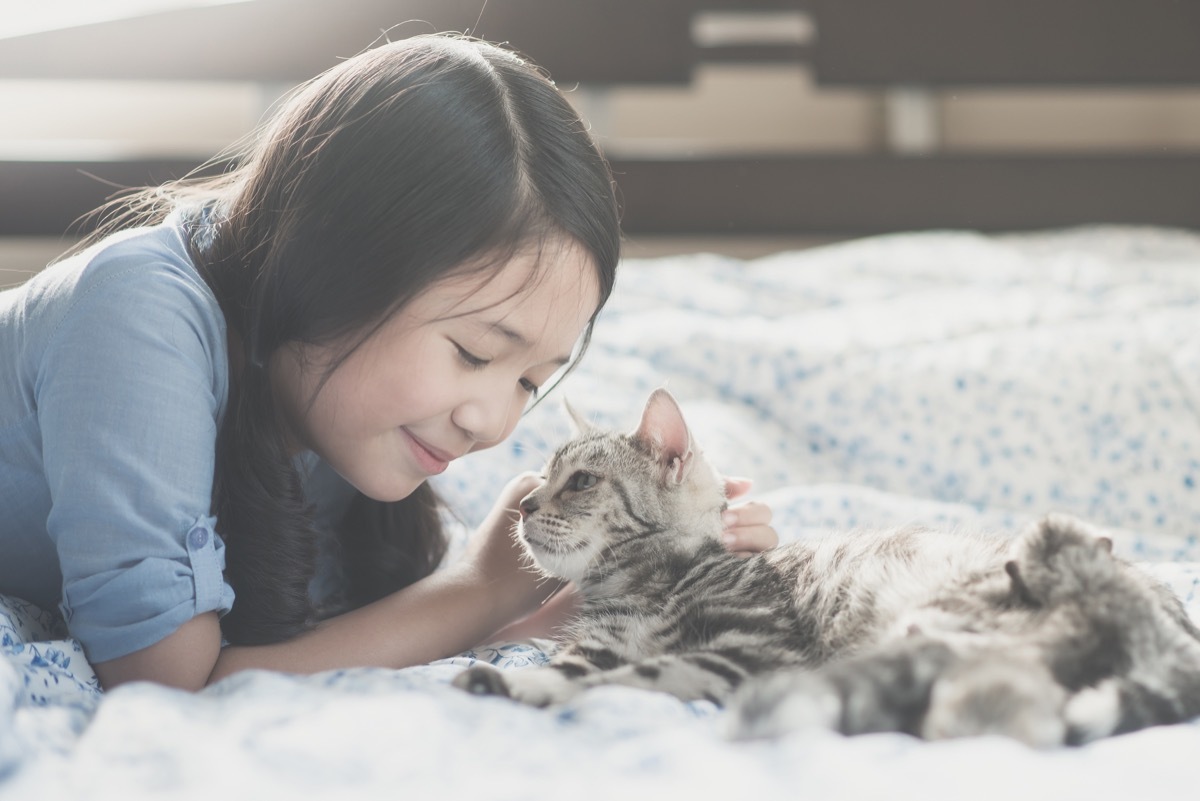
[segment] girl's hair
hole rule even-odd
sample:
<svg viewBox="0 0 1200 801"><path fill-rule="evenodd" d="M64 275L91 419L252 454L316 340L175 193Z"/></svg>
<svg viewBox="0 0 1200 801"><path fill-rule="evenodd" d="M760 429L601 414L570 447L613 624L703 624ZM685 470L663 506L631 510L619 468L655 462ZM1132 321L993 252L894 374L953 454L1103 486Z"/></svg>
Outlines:
<svg viewBox="0 0 1200 801"><path fill-rule="evenodd" d="M314 623L308 588L315 569L316 532L268 376L269 359L285 342L328 344L350 336L342 360L419 292L454 272L496 270L519 252L562 237L587 250L596 268L602 306L612 289L621 240L611 172L576 113L545 75L515 54L494 45L460 36L425 35L385 44L351 58L295 90L244 153L225 156L226 171L216 177L190 178L122 200L123 212L107 228L162 219L171 208L188 208L193 255L217 298L240 350L231 361L230 401L218 435L213 505L227 548L227 577L236 592L235 606L222 620L223 635L232 643L264 643L288 639ZM343 521L340 537L351 601L364 604L429 575L446 553L437 497L426 483L401 502L380 503L358 494Z"/></svg>

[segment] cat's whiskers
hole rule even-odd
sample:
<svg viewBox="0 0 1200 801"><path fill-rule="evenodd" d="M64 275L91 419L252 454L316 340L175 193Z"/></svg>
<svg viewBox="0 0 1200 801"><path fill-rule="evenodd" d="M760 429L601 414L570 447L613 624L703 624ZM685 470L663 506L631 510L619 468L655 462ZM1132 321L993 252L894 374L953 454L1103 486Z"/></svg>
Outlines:
<svg viewBox="0 0 1200 801"><path fill-rule="evenodd" d="M549 459L551 452L548 452L542 448L527 443L523 443L526 450L531 453L537 456L539 465L544 465Z"/></svg>
<svg viewBox="0 0 1200 801"><path fill-rule="evenodd" d="M551 575L543 573L535 585L538 588L551 581L561 582L561 579ZM555 593L552 593L541 601L539 605L543 605L553 597Z"/></svg>

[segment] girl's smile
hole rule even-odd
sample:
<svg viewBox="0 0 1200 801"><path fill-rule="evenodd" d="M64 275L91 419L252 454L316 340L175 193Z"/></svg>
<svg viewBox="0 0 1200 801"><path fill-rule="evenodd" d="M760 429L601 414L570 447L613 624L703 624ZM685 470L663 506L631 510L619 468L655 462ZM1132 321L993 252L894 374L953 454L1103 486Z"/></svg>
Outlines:
<svg viewBox="0 0 1200 801"><path fill-rule="evenodd" d="M411 444L412 450L417 460L430 476L440 474L446 470L450 461L458 457L430 446L416 437L402 425L399 430L407 436Z"/></svg>

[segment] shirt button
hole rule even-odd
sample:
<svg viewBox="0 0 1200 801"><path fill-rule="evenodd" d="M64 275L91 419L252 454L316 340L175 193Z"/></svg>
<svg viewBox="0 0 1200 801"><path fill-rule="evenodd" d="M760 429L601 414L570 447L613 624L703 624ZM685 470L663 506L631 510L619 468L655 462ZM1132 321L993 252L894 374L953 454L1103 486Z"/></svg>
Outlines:
<svg viewBox="0 0 1200 801"><path fill-rule="evenodd" d="M204 527L196 526L191 529L188 534L188 542L190 547L197 550L202 548L208 543L208 532Z"/></svg>

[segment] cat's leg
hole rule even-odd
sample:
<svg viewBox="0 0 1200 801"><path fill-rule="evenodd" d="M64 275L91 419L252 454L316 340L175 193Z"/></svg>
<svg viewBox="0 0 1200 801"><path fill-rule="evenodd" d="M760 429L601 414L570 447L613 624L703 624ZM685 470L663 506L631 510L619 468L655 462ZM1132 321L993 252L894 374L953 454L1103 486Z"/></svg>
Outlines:
<svg viewBox="0 0 1200 801"><path fill-rule="evenodd" d="M762 669L752 656L741 654L733 648L720 651L700 651L681 654L666 654L626 664L602 658L599 666L593 661L585 661L575 652L554 661L546 668L502 672L488 666L476 665L455 678L454 685L477 694L501 695L535 706L544 706L564 702L583 690L606 685L617 685L667 693L683 700L708 700L721 705L747 677L750 669Z"/></svg>
<svg viewBox="0 0 1200 801"><path fill-rule="evenodd" d="M750 655L741 653L735 649L726 649L718 651L698 651L679 654L665 654L583 677L579 681L583 686L619 685L666 693L685 701L704 700L723 705L734 691L746 680L752 670L762 670L761 661Z"/></svg>
<svg viewBox="0 0 1200 801"><path fill-rule="evenodd" d="M564 646L546 667L507 671L500 671L488 665L476 664L454 678L453 685L474 694L503 696L531 706L543 707L566 702L590 685L584 680L626 663L616 650L596 638Z"/></svg>
<svg viewBox="0 0 1200 801"><path fill-rule="evenodd" d="M1066 694L1046 668L1035 661L988 651L964 657L944 643L923 639L899 641L880 651L829 665L817 671L784 673L750 683L736 694L731 710L733 736L739 739L774 737L791 731L816 727L832 729L848 735L887 731L905 732L931 740L999 733L1038 747L1061 746L1067 733L1062 714Z"/></svg>
<svg viewBox="0 0 1200 801"><path fill-rule="evenodd" d="M505 696L526 704L542 707L565 702L587 688L615 684L669 693L684 700L708 699L718 703L724 700L752 669L762 669L762 657L731 647L717 651L659 655L632 663L621 653L621 645L610 636L594 633L564 647L552 658L548 667L511 671L500 671L485 665L474 665L455 678L453 685L476 694Z"/></svg>
<svg viewBox="0 0 1200 801"><path fill-rule="evenodd" d="M922 636L897 641L886 649L852 658L810 671L785 671L748 682L735 695L730 706L730 734L738 740L774 737L793 731L812 728L827 728L846 734L892 731L919 734L935 680L960 659L949 646Z"/></svg>
<svg viewBox="0 0 1200 801"><path fill-rule="evenodd" d="M1079 691L1067 703L1064 715L1068 729L1067 743L1084 744L1103 737L1131 732L1157 725L1170 725L1200 718L1200 663L1187 667L1178 667L1141 680L1128 677L1115 677Z"/></svg>
<svg viewBox="0 0 1200 801"><path fill-rule="evenodd" d="M992 734L1008 736L1035 747L1053 747L1062 745L1066 741L1067 727L1062 713L1068 694L1043 663L1033 658L1018 658L1010 654L990 652L980 654L952 665L935 681L920 732L923 738L932 740Z"/></svg>

